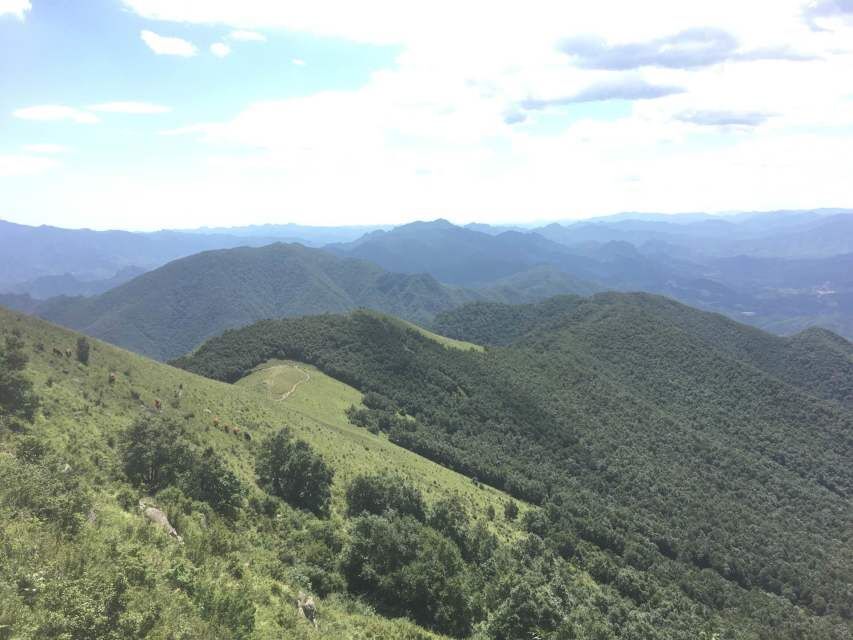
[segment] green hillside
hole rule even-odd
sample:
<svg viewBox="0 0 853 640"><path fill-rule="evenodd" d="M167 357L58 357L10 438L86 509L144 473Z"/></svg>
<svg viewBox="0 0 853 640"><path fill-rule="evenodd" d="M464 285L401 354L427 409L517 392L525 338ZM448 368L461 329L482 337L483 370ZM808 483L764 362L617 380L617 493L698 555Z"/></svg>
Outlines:
<svg viewBox="0 0 853 640"><path fill-rule="evenodd" d="M143 354L160 359L176 357L226 329L243 326L262 319L330 312L344 312L360 307L368 307L423 323L438 313L479 297L474 294L441 285L430 276L393 274L363 260L340 258L326 252L297 245L277 243L264 247L209 251L174 261L94 298L58 298L46 302L35 310L42 317Z"/></svg>
<svg viewBox="0 0 853 640"><path fill-rule="evenodd" d="M419 616L428 627L452 629L448 619L464 626L477 590L462 573L430 576L415 582L425 606L436 601L440 588L463 587L462 609L449 600L442 618L409 609L416 598L403 593L392 601L354 583L351 555L368 527L392 526L407 532L424 574L439 551L462 565L498 558L511 563L510 544L524 535L519 523L502 516L509 497L392 444L386 437L349 424L344 411L360 404L361 394L311 367L278 362L257 371L235 386L203 378L94 340L89 341L88 365L77 360L78 334L0 308L0 638L245 638L424 639L438 637L411 622L383 617ZM329 513L319 517L265 492L258 486L255 466L266 447L265 438L285 426L333 471ZM423 505L424 523L408 516L351 514L347 491L356 479L381 471L417 490L407 498ZM140 515L139 498L164 510L184 542L178 543ZM157 485L136 482L127 461L131 451L144 453L143 461L156 461ZM294 601L301 590L316 598L319 626L315 631L298 613ZM440 516L448 505L456 509L453 531L462 536L457 543L446 537ZM133 427L156 437L130 440ZM180 447L191 462L167 457ZM27 415L32 395L39 399L31 418ZM304 380L286 399L281 396L299 380ZM404 588L407 574L394 574ZM523 515L529 507L515 500Z"/></svg>
<svg viewBox="0 0 853 640"><path fill-rule="evenodd" d="M527 307L481 306L459 309L436 323L456 338L494 345L483 352L450 349L381 317L368 313L262 322L210 341L177 365L225 381L236 381L258 364L276 356L306 362L364 392L366 410L350 412L353 423L388 433L390 440L490 485L543 506L524 525L559 555L556 566L586 570L611 598L601 637L694 638L702 632L728 638L842 638L851 631L853 568L853 474L853 417L848 406L850 343L828 333L810 334L784 340L653 295L604 294L586 298L562 298ZM585 637L559 634L577 609L572 600L557 595L577 584L558 570L537 584L556 598L554 618L532 627L543 637ZM824 377L830 370L836 378L828 385Z"/></svg>

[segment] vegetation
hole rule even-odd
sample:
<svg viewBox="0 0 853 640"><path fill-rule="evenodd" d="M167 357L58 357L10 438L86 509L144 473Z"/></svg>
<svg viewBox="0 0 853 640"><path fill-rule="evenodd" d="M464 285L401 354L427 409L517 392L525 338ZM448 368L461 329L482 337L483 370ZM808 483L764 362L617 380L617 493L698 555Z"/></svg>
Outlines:
<svg viewBox="0 0 853 640"><path fill-rule="evenodd" d="M334 472L312 449L309 444L301 440L293 440L290 432L287 428L283 428L262 443L257 454L256 469L260 486L270 493L283 499L293 506L306 509L318 515L328 515L331 496L331 485Z"/></svg>
<svg viewBox="0 0 853 640"><path fill-rule="evenodd" d="M364 392L364 406L350 410L351 419L386 433L391 441L542 508L518 514L529 536L511 549L498 549L480 569L474 628L490 637L590 637L695 638L698 633L736 638L835 638L849 632L851 567L851 415L845 397L852 346L837 337L823 336L818 349L802 350L802 337L783 340L650 295L603 294L590 299L564 298L529 307L479 306L475 312L464 308L438 320L457 339L495 345L482 352L450 349L371 313L263 322L213 340L176 364L220 380L235 381L269 358L290 358L309 363ZM361 526L399 527L400 536L416 525L430 527L430 514L425 520ZM826 385L820 376L837 365L838 384ZM390 509L364 517L403 518Z"/></svg>
<svg viewBox="0 0 853 640"><path fill-rule="evenodd" d="M312 378L286 401L257 392L249 385L232 386L205 379L91 340L87 367L73 357L76 334L0 309L4 393L0 419L0 638L303 638L427 640L440 637L406 620L379 616L377 595L357 591L342 573L358 519L346 517L346 492L351 482L369 468L398 472L421 490L425 509L443 497L457 496L470 523L482 522L488 506L501 504L507 496L471 481L347 423L344 411L360 394L307 366ZM308 447L312 458L320 455L333 473L328 517L322 519L263 490L254 471L265 442L280 433L283 424ZM141 514L138 502L161 509L184 542L179 542ZM319 629L300 617L294 603L300 590L315 596ZM495 522L482 535L508 541L521 533L519 528ZM441 628L444 622L422 618L428 627Z"/></svg>

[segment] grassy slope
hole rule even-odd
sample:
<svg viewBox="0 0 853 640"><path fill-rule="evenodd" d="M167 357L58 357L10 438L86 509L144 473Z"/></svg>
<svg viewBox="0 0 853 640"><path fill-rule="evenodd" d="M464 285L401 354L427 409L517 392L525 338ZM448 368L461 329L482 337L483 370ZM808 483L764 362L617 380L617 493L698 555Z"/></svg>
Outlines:
<svg viewBox="0 0 853 640"><path fill-rule="evenodd" d="M507 498L499 492L486 488L347 423L342 410L361 399L357 391L311 369L312 378L284 403L271 399L267 391L253 389L258 378L269 374L261 370L238 387L209 380L93 340L90 364L84 367L72 359L52 355L52 348L73 349L77 334L42 321L0 308L0 333L16 328L23 334L30 360L27 372L44 404L29 432L49 442L82 478L95 495L95 521L85 526L74 543L76 551L96 564L103 561L98 550L109 544L121 546L135 540L150 540L143 557L135 559L160 577L178 555L200 554L204 574L225 576L225 560L207 554L203 532L188 518L177 521L187 545L178 548L133 512L125 512L114 497L122 485L115 444L118 433L159 397L165 414L186 422L189 431L215 450L248 485L253 485L253 452L259 438L284 424L319 450L335 469L334 504L338 512L346 482L357 472L383 467L397 469L417 483L429 500L449 492L458 492L472 516L479 517L489 503L498 509ZM277 580L265 569L280 562L260 530L242 532L243 546L230 550L228 563L245 566L241 579L229 579L235 589L249 593L257 606L254 638L279 638L285 628L290 638L309 637L307 627L299 622L290 601L301 585L290 573ZM317 601L322 623L319 633L310 633L313 638L437 638L404 621L390 621L371 614L368 608L333 595L328 601ZM13 518L0 524L0 534L16 551L22 570L71 572L69 557L73 556L71 544L60 542L34 520ZM158 603L164 617L178 620L187 604L186 595L148 588L131 592L131 601ZM214 415L224 424L236 425L255 436L251 442L213 427ZM0 436L0 455L8 456L14 449L14 435ZM498 532L505 537L515 534L511 526L501 521ZM0 629L14 614L0 606ZM188 637L212 637L196 627ZM109 371L118 372L114 385L108 383ZM38 344L45 346L42 352L33 348ZM175 397L182 385L181 399Z"/></svg>
<svg viewBox="0 0 853 640"><path fill-rule="evenodd" d="M261 366L237 383L239 387L270 400L290 417L289 424L298 435L311 443L336 469L336 492L334 498L338 506L342 506L342 490L354 476L376 470L388 470L407 477L421 489L429 499L448 492L458 493L469 513L484 513L490 504L498 510L507 499L506 494L484 485L476 486L469 478L451 471L389 442L386 436L376 436L363 429L349 424L344 415L345 409L353 404L361 407L361 392L332 378L310 365L288 361L271 361ZM513 535L514 531L502 520L497 520L498 532L505 537ZM282 401L281 396L291 390L296 382L305 380L303 372L310 374L310 380L301 383L289 397Z"/></svg>

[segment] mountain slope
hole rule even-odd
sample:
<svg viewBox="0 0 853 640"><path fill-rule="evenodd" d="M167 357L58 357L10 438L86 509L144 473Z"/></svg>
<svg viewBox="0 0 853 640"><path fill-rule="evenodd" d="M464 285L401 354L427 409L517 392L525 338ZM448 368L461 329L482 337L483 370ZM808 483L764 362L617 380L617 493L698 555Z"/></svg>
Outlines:
<svg viewBox="0 0 853 640"><path fill-rule="evenodd" d="M420 322L476 296L441 285L429 276L393 274L365 261L339 258L325 251L279 243L259 248L242 248L202 253L175 261L94 298L56 299L48 301L38 308L38 315L149 356L165 359L184 354L212 335L262 319L326 312L343 312L359 307L369 307Z"/></svg>
<svg viewBox="0 0 853 640"><path fill-rule="evenodd" d="M358 518L346 516L346 492L352 480L366 472L387 471L407 480L423 494L428 508L454 496L472 522L483 523L486 540L509 541L521 535L519 524L503 518L487 520L487 512L501 511L508 498L346 422L345 409L352 404L360 407L360 393L316 371L287 401L271 395L262 381L269 368L256 371L241 385L220 384L93 340L86 365L64 355L66 347L73 350L79 334L0 308L0 362L6 338L20 338L28 362L24 371L41 403L32 423L11 418L6 396L0 393L0 589L0 634L16 638L127 638L248 639L437 640L441 637L406 621L386 619L344 588L337 567ZM173 484L153 495L128 481L122 462L125 429L139 420L163 420L174 439L183 439L216 463L217 474L232 473L242 487L235 511L223 514ZM331 518L321 519L266 494L257 486L254 465L265 437L285 426L320 453L333 470ZM180 544L145 520L136 504L140 498L163 509L183 540ZM314 630L293 605L300 590L315 596L320 626Z"/></svg>
<svg viewBox="0 0 853 640"><path fill-rule="evenodd" d="M221 380L235 380L273 353L309 362L338 379L385 399L371 409L374 421L386 421L391 440L460 471L542 505L547 518L529 525L551 545L580 540L606 552L607 560L571 544L573 561L660 616L655 629L678 638L678 617L663 613L661 603L684 597L692 604L667 604L669 608L700 606L724 616L737 637L841 637L851 629L853 493L853 415L848 408L850 343L827 334L794 337L782 354L771 353L779 338L649 295L604 294L587 298L563 298L533 308L507 309L494 304L497 341L508 345L479 352L451 350L369 314L262 322L210 341L176 364ZM453 311L453 337L478 342L488 335L491 319L480 312ZM801 361L803 340L824 343L806 354L808 367ZM517 318L526 324L522 335L508 335ZM394 423L387 412L412 416L407 424ZM827 385L821 380L828 370L836 371L837 384ZM655 637L652 629L636 637Z"/></svg>

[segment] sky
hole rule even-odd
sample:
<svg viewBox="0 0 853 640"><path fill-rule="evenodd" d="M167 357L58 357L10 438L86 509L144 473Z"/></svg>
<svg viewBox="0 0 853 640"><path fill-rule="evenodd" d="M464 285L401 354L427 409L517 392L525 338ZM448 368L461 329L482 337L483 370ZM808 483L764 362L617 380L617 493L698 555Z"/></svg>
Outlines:
<svg viewBox="0 0 853 640"><path fill-rule="evenodd" d="M853 206L853 0L669 0L570 2L555 0L411 0L85 0L0 0L0 218L27 224L140 230L293 222L303 224L390 224L441 217L457 222L523 223L580 218L619 212L721 212Z"/></svg>

